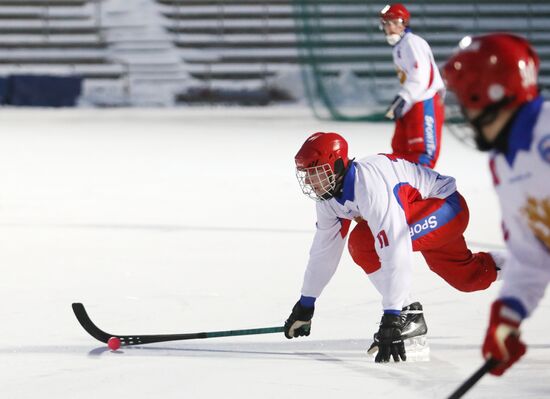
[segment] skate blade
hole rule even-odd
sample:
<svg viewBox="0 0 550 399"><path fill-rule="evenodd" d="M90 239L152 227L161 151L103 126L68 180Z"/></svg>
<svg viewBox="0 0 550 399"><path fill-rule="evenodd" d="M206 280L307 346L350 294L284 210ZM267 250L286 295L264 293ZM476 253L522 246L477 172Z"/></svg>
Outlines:
<svg viewBox="0 0 550 399"><path fill-rule="evenodd" d="M419 336L404 340L406 354L407 358L406 362L426 362L430 360L430 349L428 344L426 335L421 335L423 336ZM374 361L375 358L378 351L376 347L372 347L367 353L370 360Z"/></svg>
<svg viewBox="0 0 550 399"><path fill-rule="evenodd" d="M426 335L423 335L404 340L407 357L407 361L417 362L430 361L430 350L427 339Z"/></svg>

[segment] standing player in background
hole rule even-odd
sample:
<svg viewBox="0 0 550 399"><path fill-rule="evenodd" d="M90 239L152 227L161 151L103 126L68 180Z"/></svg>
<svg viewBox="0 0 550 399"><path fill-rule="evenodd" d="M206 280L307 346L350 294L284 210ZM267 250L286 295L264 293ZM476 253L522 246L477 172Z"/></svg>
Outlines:
<svg viewBox="0 0 550 399"><path fill-rule="evenodd" d="M382 296L383 316L369 353L378 352L374 361L382 362L406 360L404 340L426 334L427 330L420 305L411 301L410 294L413 266L412 251L420 251L431 269L456 289L467 292L486 289L497 278L498 260L489 254L482 252L473 254L467 247L463 235L469 220L468 206L456 189L455 179L391 155L375 155L356 161L348 159L348 143L337 133L315 133L307 139L295 157L297 177L304 193L317 201L317 217L316 230L304 279L300 298L285 323L285 334L287 338L309 335L315 302L334 274L341 258L351 220L360 220L365 228L361 241L350 238L350 252L355 262L363 269Z"/></svg>
<svg viewBox="0 0 550 399"><path fill-rule="evenodd" d="M491 34L471 38L466 36L459 44L458 52L449 59L442 70L449 89L454 92L462 108L464 116L473 128L475 141L480 151L493 150L490 154L489 166L500 202L504 237L510 255L503 269L503 284L498 297L492 304L489 324L482 350L484 358L492 358L500 362L490 372L495 375L501 375L526 352L526 346L520 339L520 326L523 320L532 314L543 295L550 278L550 105L540 97L537 85L539 58L526 39L509 34Z"/></svg>
<svg viewBox="0 0 550 399"><path fill-rule="evenodd" d="M395 121L395 128L392 144L393 154L408 160L430 168L434 167L439 155L441 140L441 133L444 120L444 107L443 103L444 85L430 47L426 41L412 32L409 26L410 14L403 4L395 3L384 7L380 13L380 24L386 36L386 40L393 48L393 60L396 66L401 88L385 114L387 118Z"/></svg>

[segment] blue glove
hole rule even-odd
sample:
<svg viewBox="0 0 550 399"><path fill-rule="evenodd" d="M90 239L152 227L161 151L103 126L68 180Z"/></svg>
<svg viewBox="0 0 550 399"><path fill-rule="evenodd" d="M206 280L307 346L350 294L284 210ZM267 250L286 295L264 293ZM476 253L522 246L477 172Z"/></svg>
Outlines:
<svg viewBox="0 0 550 399"><path fill-rule="evenodd" d="M394 120L400 119L403 115L403 110L406 103L405 99L398 95L394 99L386 112L385 116L387 119Z"/></svg>

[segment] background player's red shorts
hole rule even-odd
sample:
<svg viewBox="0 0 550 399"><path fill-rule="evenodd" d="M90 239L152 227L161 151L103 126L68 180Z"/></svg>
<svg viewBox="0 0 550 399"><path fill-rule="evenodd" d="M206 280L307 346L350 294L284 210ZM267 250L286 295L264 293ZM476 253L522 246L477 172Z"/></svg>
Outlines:
<svg viewBox="0 0 550 399"><path fill-rule="evenodd" d="M392 150L394 155L425 166L432 168L434 167L438 158L441 144L441 135L444 118L444 105L438 93L432 98L421 102L415 103L409 111L401 118L396 121L394 134L392 140Z"/></svg>

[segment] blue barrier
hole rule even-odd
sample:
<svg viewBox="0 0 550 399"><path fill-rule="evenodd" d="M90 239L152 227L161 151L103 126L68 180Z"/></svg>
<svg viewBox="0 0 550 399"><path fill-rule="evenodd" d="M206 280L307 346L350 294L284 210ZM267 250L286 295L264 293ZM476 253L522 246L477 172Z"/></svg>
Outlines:
<svg viewBox="0 0 550 399"><path fill-rule="evenodd" d="M82 90L82 84L83 78L79 76L62 76L40 75L11 75L6 78L0 78L0 102L7 105L24 106L63 107L71 107L75 106Z"/></svg>

